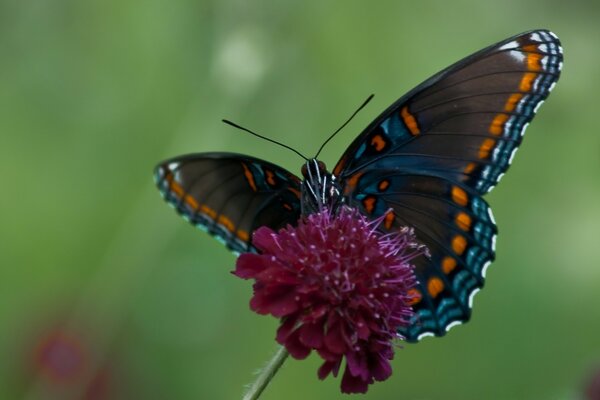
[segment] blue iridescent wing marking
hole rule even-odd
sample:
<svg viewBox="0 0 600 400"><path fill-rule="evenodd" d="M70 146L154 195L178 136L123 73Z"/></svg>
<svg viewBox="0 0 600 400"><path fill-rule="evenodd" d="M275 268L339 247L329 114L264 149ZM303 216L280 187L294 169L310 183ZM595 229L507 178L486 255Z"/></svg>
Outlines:
<svg viewBox="0 0 600 400"><path fill-rule="evenodd" d="M428 335L441 336L454 325L467 321L470 317L473 296L483 285L486 266L494 259L495 224L487 203L480 197L495 186L510 164L528 124L559 78L562 61L562 51L558 37L546 30L535 30L512 37L478 52L436 74L398 100L378 117L356 138L335 167L334 173L339 179L348 202L361 208L365 214L375 217L382 216L390 206L394 211L386 221L388 230L403 225L415 226L417 238L429 247L432 257L418 259L416 272L420 283L414 294L416 317L412 326L400 332L411 342Z"/></svg>
<svg viewBox="0 0 600 400"><path fill-rule="evenodd" d="M289 224L296 225L300 215L300 180L294 175L280 167L259 159L231 153L203 153L177 157L160 163L155 170L155 181L163 197L186 220L225 243L227 247L235 252L256 251L251 243L252 233L261 226L267 226L276 230Z"/></svg>

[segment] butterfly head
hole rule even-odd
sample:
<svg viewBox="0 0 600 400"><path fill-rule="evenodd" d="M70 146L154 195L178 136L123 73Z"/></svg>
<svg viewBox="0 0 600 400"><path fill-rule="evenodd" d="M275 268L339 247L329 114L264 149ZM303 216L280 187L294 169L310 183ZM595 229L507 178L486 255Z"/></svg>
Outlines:
<svg viewBox="0 0 600 400"><path fill-rule="evenodd" d="M304 179L302 183L302 215L308 215L317 212L325 208L336 209L339 202L343 199L340 195L340 188L333 175L327 171L325 164L315 158L306 161L301 170Z"/></svg>

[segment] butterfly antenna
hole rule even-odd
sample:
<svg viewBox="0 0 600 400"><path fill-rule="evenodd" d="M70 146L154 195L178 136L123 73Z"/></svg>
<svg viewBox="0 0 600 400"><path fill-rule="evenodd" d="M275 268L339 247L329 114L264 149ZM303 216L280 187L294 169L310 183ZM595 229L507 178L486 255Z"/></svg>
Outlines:
<svg viewBox="0 0 600 400"><path fill-rule="evenodd" d="M374 94L371 94L354 113L350 116L348 120L341 125L321 146L315 156L316 159L320 153L328 142L352 120L371 100L374 96Z"/></svg>
<svg viewBox="0 0 600 400"><path fill-rule="evenodd" d="M250 130L223 118L222 122L244 131L267 141L278 145L292 151L298 155L306 161L308 161L308 158L295 149L289 146L277 141L256 133Z"/></svg>

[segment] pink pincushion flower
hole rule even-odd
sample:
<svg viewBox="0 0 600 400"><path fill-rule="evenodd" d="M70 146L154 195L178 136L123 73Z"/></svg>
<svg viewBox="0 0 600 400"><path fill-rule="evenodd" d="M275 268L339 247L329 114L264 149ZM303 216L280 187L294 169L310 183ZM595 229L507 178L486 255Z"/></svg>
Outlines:
<svg viewBox="0 0 600 400"><path fill-rule="evenodd" d="M276 338L294 358L303 359L314 349L325 360L317 373L321 380L331 373L337 376L344 355L347 361L341 384L342 393L365 393L372 382L386 380L392 373L389 361L394 357L393 342L398 339L397 328L407 325L413 313L410 302L409 290L417 284L410 261L427 250L416 242L412 230L406 227L392 234L383 234L377 230L383 218L370 222L356 210L344 206L336 215L326 209L300 220L297 227L289 226L276 232L264 226L254 233L253 244L261 254L245 253L238 258L234 274L245 279L254 279L254 294L250 303L251 309L260 314L269 314L282 319Z"/></svg>

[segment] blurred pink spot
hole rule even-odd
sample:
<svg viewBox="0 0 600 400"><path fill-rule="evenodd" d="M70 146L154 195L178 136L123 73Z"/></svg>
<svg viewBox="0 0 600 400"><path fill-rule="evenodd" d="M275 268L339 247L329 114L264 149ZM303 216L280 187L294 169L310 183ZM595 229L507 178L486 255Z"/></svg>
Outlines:
<svg viewBox="0 0 600 400"><path fill-rule="evenodd" d="M72 382L82 375L86 365L86 355L83 346L78 338L64 331L54 331L41 338L35 353L35 364L39 373L49 378L56 383L61 383Z"/></svg>
<svg viewBox="0 0 600 400"><path fill-rule="evenodd" d="M585 392L585 399L590 400L600 400L600 367L596 367L593 371L594 371L588 380Z"/></svg>

